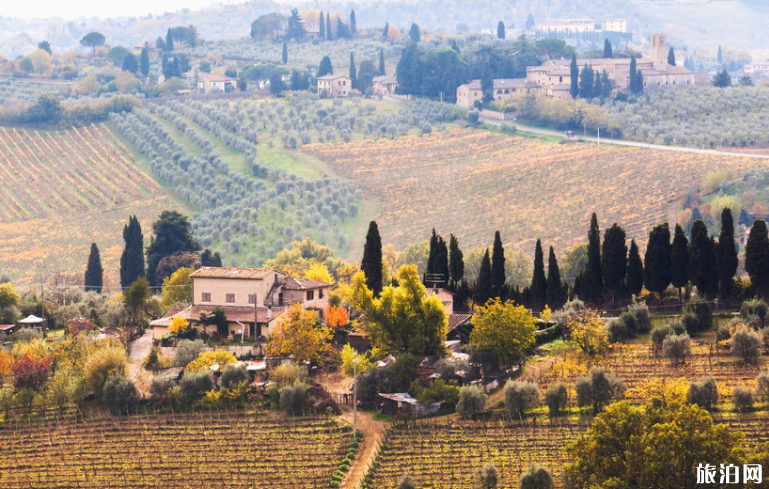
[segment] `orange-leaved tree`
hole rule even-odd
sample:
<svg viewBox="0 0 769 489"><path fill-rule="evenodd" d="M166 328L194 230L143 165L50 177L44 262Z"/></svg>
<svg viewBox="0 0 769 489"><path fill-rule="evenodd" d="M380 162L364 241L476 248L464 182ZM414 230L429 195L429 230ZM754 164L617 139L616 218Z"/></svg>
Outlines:
<svg viewBox="0 0 769 489"><path fill-rule="evenodd" d="M327 327L323 326L315 312L303 308L300 303L294 303L283 313L283 317L276 329L271 341L267 346L267 354L271 356L284 356L293 355L296 362L309 361L317 362L321 360L323 353L330 350L331 330Z"/></svg>
<svg viewBox="0 0 769 489"><path fill-rule="evenodd" d="M331 328L335 330L349 323L349 315L347 311L344 307L333 305L328 305L326 309L325 314L326 324Z"/></svg>

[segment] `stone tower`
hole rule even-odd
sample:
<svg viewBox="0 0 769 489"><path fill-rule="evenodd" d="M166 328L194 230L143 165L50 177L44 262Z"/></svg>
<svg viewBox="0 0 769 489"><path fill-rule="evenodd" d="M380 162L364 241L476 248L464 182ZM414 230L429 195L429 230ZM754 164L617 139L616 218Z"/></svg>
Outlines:
<svg viewBox="0 0 769 489"><path fill-rule="evenodd" d="M666 34L651 34L651 58L655 69L664 72L667 68L667 55Z"/></svg>

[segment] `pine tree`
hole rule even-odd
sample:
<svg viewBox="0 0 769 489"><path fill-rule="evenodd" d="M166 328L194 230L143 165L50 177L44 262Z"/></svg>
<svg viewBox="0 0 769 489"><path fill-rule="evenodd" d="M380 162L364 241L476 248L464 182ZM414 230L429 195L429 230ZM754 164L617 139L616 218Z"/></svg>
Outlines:
<svg viewBox="0 0 769 489"><path fill-rule="evenodd" d="M327 11L326 16L326 38L329 40L333 39L332 38L332 33L330 15Z"/></svg>
<svg viewBox="0 0 769 489"><path fill-rule="evenodd" d="M668 65L672 66L676 66L676 62L675 53L673 47L670 47L668 52L667 63Z"/></svg>
<svg viewBox="0 0 769 489"><path fill-rule="evenodd" d="M627 254L626 235L624 230L615 223L609 228L605 230L603 243L601 253L601 269L603 281L607 291L611 294L613 304L616 305L616 296L626 275L627 265Z"/></svg>
<svg viewBox="0 0 769 489"><path fill-rule="evenodd" d="M378 76L383 76L386 74L385 67L385 61L384 56L383 49L380 49L379 56Z"/></svg>
<svg viewBox="0 0 769 489"><path fill-rule="evenodd" d="M712 259L711 253L713 252L706 224L702 220L698 220L693 223L691 230L691 239L689 243L689 250L688 273L689 279L698 290L701 296L705 296L709 294L710 290L710 276L711 272L710 268Z"/></svg>
<svg viewBox="0 0 769 489"><path fill-rule="evenodd" d="M497 30L497 38L500 39L505 39L506 32L505 31L505 25L504 23L501 19L498 23Z"/></svg>
<svg viewBox="0 0 769 489"><path fill-rule="evenodd" d="M504 299L506 294L505 285L506 281L505 272L505 263L504 250L499 231L496 231L492 249L491 264L491 281L493 297L499 297Z"/></svg>
<svg viewBox="0 0 769 489"><path fill-rule="evenodd" d="M664 292L670 283L671 275L671 268L670 264L671 256L671 252L670 233L668 223L662 223L654 227L650 233L644 260L644 281L647 289L660 294L660 303L664 303Z"/></svg>
<svg viewBox="0 0 769 489"><path fill-rule="evenodd" d="M293 8L288 19L286 32L285 37L287 39L299 39L303 38L306 34L306 29L305 31L303 20L300 16L297 8Z"/></svg>
<svg viewBox="0 0 769 489"><path fill-rule="evenodd" d="M349 25L349 29L351 36L355 36L357 33L357 29L355 11L351 9Z"/></svg>
<svg viewBox="0 0 769 489"><path fill-rule="evenodd" d="M611 42L607 39L605 39L604 46L603 54L603 58L609 59L614 57Z"/></svg>
<svg viewBox="0 0 769 489"><path fill-rule="evenodd" d="M463 254L458 244L458 239L451 233L449 244L449 263L450 279L454 286L455 287L464 277L464 267Z"/></svg>
<svg viewBox="0 0 769 489"><path fill-rule="evenodd" d="M383 30L382 37L383 40L389 40L389 22L386 22Z"/></svg>
<svg viewBox="0 0 769 489"><path fill-rule="evenodd" d="M101 293L103 286L103 270L100 258L100 254L96 243L92 243L88 260L87 267L85 274L85 291L95 291Z"/></svg>
<svg viewBox="0 0 769 489"><path fill-rule="evenodd" d="M171 28L168 28L166 37L165 46L165 51L172 52L174 51L174 40L172 30Z"/></svg>
<svg viewBox="0 0 769 489"><path fill-rule="evenodd" d="M479 305L485 305L488 300L493 297L493 294L491 264L488 248L487 248L481 262L479 273L474 286L474 301Z"/></svg>
<svg viewBox="0 0 769 489"><path fill-rule="evenodd" d="M319 17L319 39L325 39L326 37L325 21L325 17L323 12L321 9Z"/></svg>
<svg viewBox="0 0 769 489"><path fill-rule="evenodd" d="M573 99L576 99L579 93L579 71L577 63L576 53L573 53L570 68L570 93Z"/></svg>
<svg viewBox="0 0 769 489"><path fill-rule="evenodd" d="M493 101L494 99L493 78L490 66L486 63L483 69L481 81L482 99L484 103Z"/></svg>
<svg viewBox="0 0 769 489"><path fill-rule="evenodd" d="M671 248L671 284L679 290L679 303L681 300L681 289L687 285L689 280L688 269L688 258L689 254L688 247L688 241L684 232L680 225L676 224L673 241Z"/></svg>
<svg viewBox="0 0 769 489"><path fill-rule="evenodd" d="M143 76L147 77L149 73L150 68L149 51L145 46L141 51L140 60L139 67L140 65L140 71Z"/></svg>
<svg viewBox="0 0 769 489"><path fill-rule="evenodd" d="M631 240L631 244L629 250L626 276L625 281L629 293L637 296L642 292L643 284L643 265L638 248L634 240Z"/></svg>
<svg viewBox="0 0 769 489"><path fill-rule="evenodd" d="M351 88L356 89L357 87L357 72L354 57L354 53L350 51L349 72L349 77L351 80Z"/></svg>
<svg viewBox="0 0 769 489"><path fill-rule="evenodd" d="M600 239L600 230L598 226L596 213L592 213L590 228L588 235L588 252L586 268L585 280L582 285L583 289L584 300L596 303L600 302L603 296L603 282L601 270Z"/></svg>
<svg viewBox="0 0 769 489"><path fill-rule="evenodd" d="M761 219L754 221L751 227L745 249L745 269L749 276L757 297L766 298L769 287L769 237L767 234L767 229L766 222Z"/></svg>
<svg viewBox="0 0 769 489"><path fill-rule="evenodd" d="M123 288L130 286L140 276L145 276L145 267L143 241L143 234L137 216L130 216L128 224L124 226L123 233L123 237L125 245L120 261L120 283Z"/></svg>
<svg viewBox="0 0 769 489"><path fill-rule="evenodd" d="M560 309L566 301L566 291L561 281L560 272L553 246L550 246L548 259L547 290L547 303L552 310Z"/></svg>
<svg viewBox="0 0 769 489"><path fill-rule="evenodd" d="M731 208L724 208L721 215L721 229L718 240L716 268L718 276L720 297L724 300L729 300L731 294L733 279L738 267L738 259L737 248L734 237L734 225Z"/></svg>
<svg viewBox="0 0 769 489"><path fill-rule="evenodd" d="M544 267L544 261L543 252L540 239L538 239L535 246L534 263L534 267L530 289L532 305L536 308L542 308L545 304L547 300L547 292L548 290Z"/></svg>
<svg viewBox="0 0 769 489"><path fill-rule="evenodd" d="M416 43L420 42L421 38L421 34L419 26L415 23L412 23L412 24L409 31L409 37L411 41L411 42Z"/></svg>
<svg viewBox="0 0 769 489"><path fill-rule="evenodd" d="M629 79L629 89L631 93L636 94L638 89L637 88L637 64L635 56L632 56L630 61L629 74L628 81Z"/></svg>
<svg viewBox="0 0 769 489"><path fill-rule="evenodd" d="M282 60L283 64L286 64L288 60L288 47L287 42L288 41L284 40L282 46Z"/></svg>
<svg viewBox="0 0 769 489"><path fill-rule="evenodd" d="M368 288L373 291L374 297L378 297L381 292L383 275L382 266L382 248L381 239L376 221L371 221L367 234L364 246L363 256L360 269L364 272Z"/></svg>

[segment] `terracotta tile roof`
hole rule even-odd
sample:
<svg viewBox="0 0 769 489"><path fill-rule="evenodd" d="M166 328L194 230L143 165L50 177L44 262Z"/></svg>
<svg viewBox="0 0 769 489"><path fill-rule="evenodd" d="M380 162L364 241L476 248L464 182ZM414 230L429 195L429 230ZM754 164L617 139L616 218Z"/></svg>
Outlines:
<svg viewBox="0 0 769 489"><path fill-rule="evenodd" d="M241 279L262 279L272 272L272 270L265 269L243 268L221 267L201 267L201 268L192 273L190 277L197 278L218 278Z"/></svg>
<svg viewBox="0 0 769 489"><path fill-rule="evenodd" d="M457 314L453 314L449 316L449 320L448 331L452 331L469 320L472 316L472 314L466 313L461 313Z"/></svg>
<svg viewBox="0 0 769 489"><path fill-rule="evenodd" d="M321 288L326 287L330 287L331 284L319 281L315 281L302 278L290 277L285 277L283 284L285 290L301 290Z"/></svg>

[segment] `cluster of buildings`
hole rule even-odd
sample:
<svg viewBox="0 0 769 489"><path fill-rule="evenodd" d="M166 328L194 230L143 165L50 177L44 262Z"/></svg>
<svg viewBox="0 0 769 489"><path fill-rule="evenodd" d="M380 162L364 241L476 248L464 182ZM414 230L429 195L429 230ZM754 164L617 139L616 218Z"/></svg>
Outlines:
<svg viewBox="0 0 769 489"><path fill-rule="evenodd" d="M352 81L349 77L343 75L333 74L329 74L317 78L317 90L319 94L325 91L326 96L332 98L343 97L347 97L350 93L352 89L351 85ZM380 95L382 96L394 94L397 83L396 77L392 75L375 76L372 80L372 87L374 95Z"/></svg>
<svg viewBox="0 0 769 489"><path fill-rule="evenodd" d="M535 29L537 36L544 36L562 34L576 34L595 33L610 32L627 33L627 20L623 19L606 19L601 24L597 24L593 19L581 18L583 19L547 19L544 23L536 25Z"/></svg>

